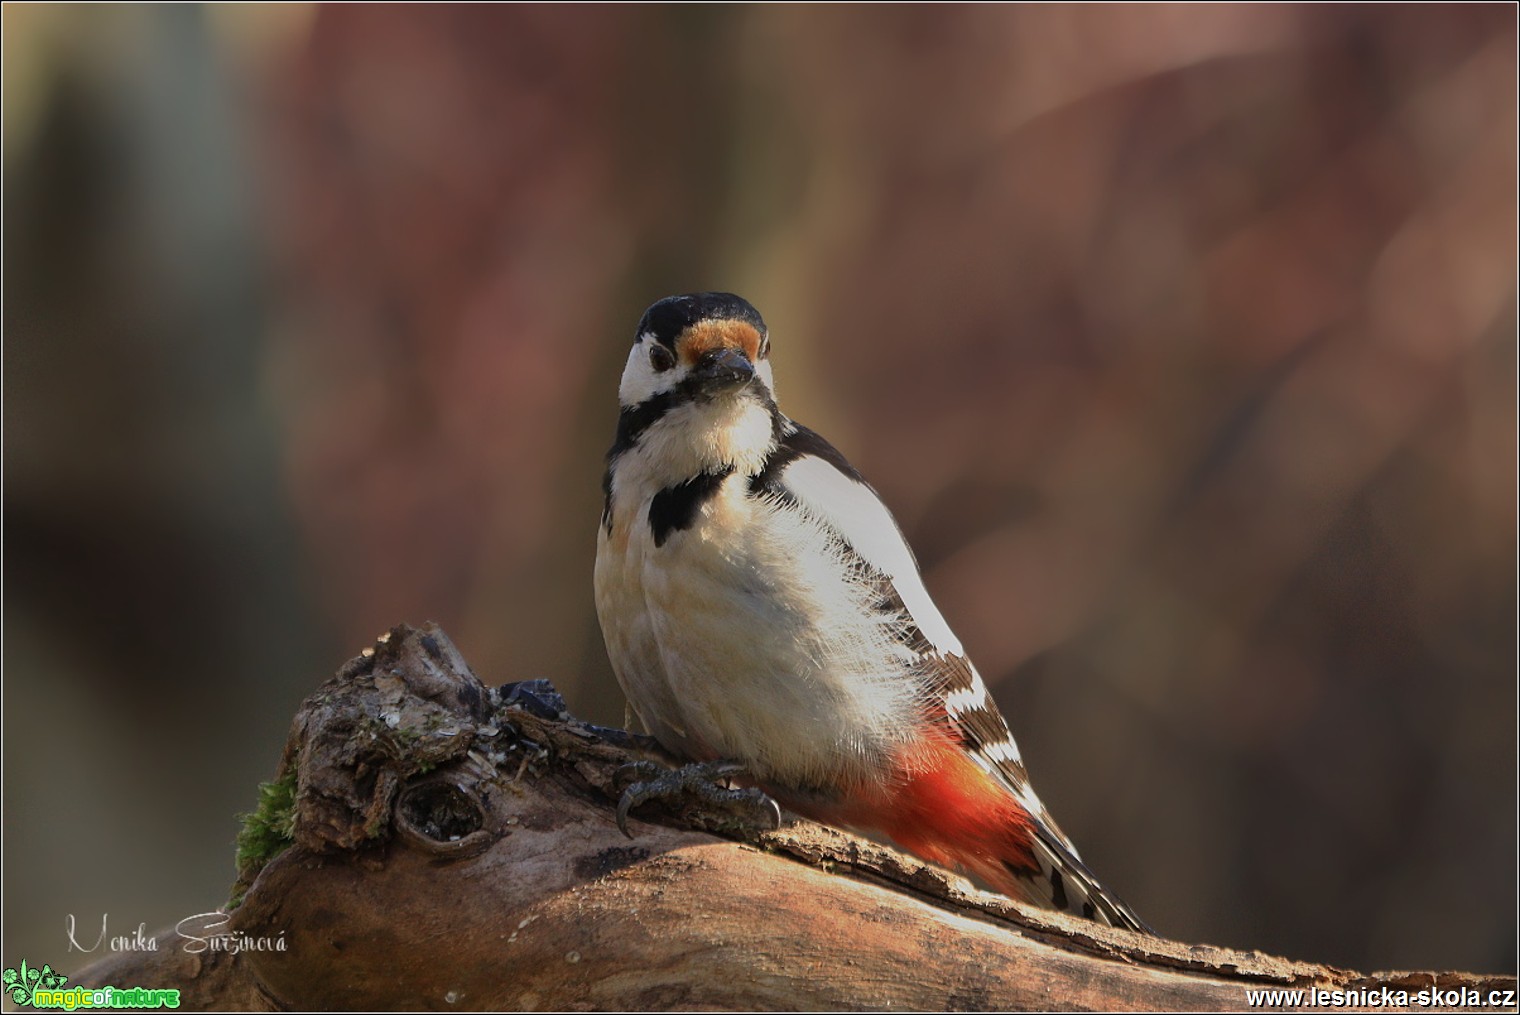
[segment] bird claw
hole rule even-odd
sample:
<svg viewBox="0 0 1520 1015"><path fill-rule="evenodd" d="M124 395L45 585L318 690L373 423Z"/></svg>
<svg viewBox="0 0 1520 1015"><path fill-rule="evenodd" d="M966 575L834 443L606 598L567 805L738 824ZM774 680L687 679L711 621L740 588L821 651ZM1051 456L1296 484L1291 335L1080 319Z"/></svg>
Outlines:
<svg viewBox="0 0 1520 1015"><path fill-rule="evenodd" d="M627 826L628 814L634 808L658 799L681 813L691 825L705 830L734 833L759 827L773 831L781 826L781 813L776 801L757 788L728 788L722 782L745 771L743 764L726 761L689 764L676 769L668 769L649 761L636 761L623 766L618 773L619 779L631 777L637 780L628 784L621 794L616 813L618 827L628 839L633 837Z"/></svg>

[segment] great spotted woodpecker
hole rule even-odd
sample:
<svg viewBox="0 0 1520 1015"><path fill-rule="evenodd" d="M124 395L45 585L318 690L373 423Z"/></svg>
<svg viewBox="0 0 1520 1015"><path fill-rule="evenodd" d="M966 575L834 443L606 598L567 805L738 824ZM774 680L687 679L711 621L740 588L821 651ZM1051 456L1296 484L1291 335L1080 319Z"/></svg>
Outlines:
<svg viewBox="0 0 1520 1015"><path fill-rule="evenodd" d="M641 722L667 750L695 762L722 762L795 811L823 822L883 833L925 860L961 867L1008 895L1121 927L1148 930L1130 908L1097 881L1032 790L1018 749L981 678L931 599L900 529L875 492L833 446L777 409L766 325L751 304L730 293L703 293L662 299L647 310L637 328L619 390L621 410L607 468L595 574L595 601L613 669Z"/></svg>

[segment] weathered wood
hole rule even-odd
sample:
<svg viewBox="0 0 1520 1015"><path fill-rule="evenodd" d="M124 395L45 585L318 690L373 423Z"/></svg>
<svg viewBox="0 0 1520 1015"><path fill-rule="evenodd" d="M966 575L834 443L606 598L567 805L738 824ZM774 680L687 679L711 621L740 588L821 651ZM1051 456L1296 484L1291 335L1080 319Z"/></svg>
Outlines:
<svg viewBox="0 0 1520 1015"><path fill-rule="evenodd" d="M1241 1009L1257 988L1469 989L1485 1000L1491 990L1514 990L1514 977L1448 973L1356 973L1263 955L1166 941L1019 906L877 844L803 821L741 843L691 829L703 814L668 815L667 825L633 820L634 840L622 837L613 820L621 766L654 746L642 738L576 723L546 686L520 685L507 695L482 687L442 631L401 627L346 667L305 702L293 725L279 775L295 788L293 814L263 816L293 834L284 852L244 870L228 932L243 951L188 954L173 930L159 934L159 951L113 956L76 974L73 983L180 987L187 1008L428 1009L1008 1009Z"/></svg>

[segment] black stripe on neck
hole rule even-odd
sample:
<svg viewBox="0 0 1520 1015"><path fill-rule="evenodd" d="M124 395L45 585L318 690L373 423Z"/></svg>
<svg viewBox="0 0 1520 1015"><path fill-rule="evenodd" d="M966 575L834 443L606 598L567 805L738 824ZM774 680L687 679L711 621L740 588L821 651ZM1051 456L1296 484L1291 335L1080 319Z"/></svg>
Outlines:
<svg viewBox="0 0 1520 1015"><path fill-rule="evenodd" d="M677 403L676 392L665 392L651 397L638 405L623 408L620 412L613 445L608 453L609 462L618 455L636 445L640 436L667 413Z"/></svg>
<svg viewBox="0 0 1520 1015"><path fill-rule="evenodd" d="M692 526L702 505L717 495L727 477L732 474L733 469L730 465L717 473L703 473L681 483L661 489L652 499L648 514L648 520L656 547L662 546L673 532L685 530Z"/></svg>
<svg viewBox="0 0 1520 1015"><path fill-rule="evenodd" d="M610 534L612 526L612 474L618 457L637 446L643 434L674 408L701 396L693 387L679 386L673 390L658 394L635 406L625 407L620 411L614 441L607 455L607 467L603 479L604 506L602 516L602 524ZM770 414L773 436L779 448L791 423L781 414L768 390L761 384L751 393ZM715 475L720 479L733 472L733 465L728 465L719 473L706 473L662 492L662 494L689 484L700 484L704 479ZM692 514L680 528L686 527L694 517L695 507ZM853 475L853 470L844 462L844 467ZM751 489L756 489L752 476ZM715 487L707 496L717 491Z"/></svg>
<svg viewBox="0 0 1520 1015"><path fill-rule="evenodd" d="M805 456L820 458L851 479L864 484L865 480L840 452L821 436L807 427L788 420L776 413L777 444L760 471L749 479L749 488L752 493L773 495L789 500L789 494L780 484L781 473L791 463Z"/></svg>
<svg viewBox="0 0 1520 1015"><path fill-rule="evenodd" d="M610 465L604 470L602 485L604 495L604 506L601 518L601 524L610 537L613 525L612 512L612 472Z"/></svg>

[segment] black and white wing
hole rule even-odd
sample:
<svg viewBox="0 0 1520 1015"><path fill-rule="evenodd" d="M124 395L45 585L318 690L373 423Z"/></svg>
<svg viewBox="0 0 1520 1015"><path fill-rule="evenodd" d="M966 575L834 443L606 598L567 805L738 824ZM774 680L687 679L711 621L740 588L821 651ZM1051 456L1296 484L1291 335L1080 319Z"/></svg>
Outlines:
<svg viewBox="0 0 1520 1015"><path fill-rule="evenodd" d="M894 627L898 639L913 661L910 667L922 686L924 710L931 721L944 723L969 754L1011 792L1033 819L1032 866L1009 870L1036 897L1057 910L1076 912L1117 926L1146 930L1146 925L1091 874L1032 789L1018 749L987 688L924 586L916 560L894 518L876 493L844 456L816 432L785 420L777 448L762 471L749 480L752 493L792 503L825 524L839 540L861 576L878 590L877 607Z"/></svg>

